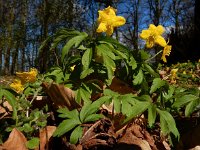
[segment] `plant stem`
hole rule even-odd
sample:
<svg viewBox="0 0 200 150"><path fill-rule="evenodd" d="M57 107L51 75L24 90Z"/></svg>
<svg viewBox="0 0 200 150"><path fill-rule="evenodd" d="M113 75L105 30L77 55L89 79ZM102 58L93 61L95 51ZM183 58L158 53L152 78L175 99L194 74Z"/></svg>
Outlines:
<svg viewBox="0 0 200 150"><path fill-rule="evenodd" d="M150 58L145 61L146 62L148 62L153 59L160 54L163 50L160 50L159 52Z"/></svg>

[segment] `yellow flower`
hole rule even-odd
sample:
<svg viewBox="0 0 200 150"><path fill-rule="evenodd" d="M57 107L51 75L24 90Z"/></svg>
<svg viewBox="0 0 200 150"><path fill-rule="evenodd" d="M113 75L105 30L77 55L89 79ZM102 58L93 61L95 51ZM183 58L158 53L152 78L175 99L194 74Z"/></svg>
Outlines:
<svg viewBox="0 0 200 150"><path fill-rule="evenodd" d="M166 45L164 48L163 53L161 59L166 63L167 62L166 57L167 56L169 56L171 51L172 46L170 45Z"/></svg>
<svg viewBox="0 0 200 150"><path fill-rule="evenodd" d="M151 48L156 44L161 45L159 46L165 47L167 44L165 40L161 35L165 32L165 30L163 26L159 25L156 27L155 25L151 24L150 24L148 29L146 30L142 30L142 33L140 35L141 38L145 40L146 40L146 46L147 48Z"/></svg>
<svg viewBox="0 0 200 150"><path fill-rule="evenodd" d="M74 65L70 67L71 71L73 71L76 65Z"/></svg>
<svg viewBox="0 0 200 150"><path fill-rule="evenodd" d="M104 10L100 10L98 11L99 15L98 21L99 25L96 31L99 33L104 32L109 36L111 36L115 27L118 27L124 25L126 21L124 17L120 16L116 16L116 12L117 10L109 6L110 7L105 8Z"/></svg>
<svg viewBox="0 0 200 150"><path fill-rule="evenodd" d="M16 72L16 76L21 80L22 84L29 83L27 82L34 83L36 81L36 77L38 73L37 69L32 68L29 72Z"/></svg>
<svg viewBox="0 0 200 150"><path fill-rule="evenodd" d="M22 92L24 89L23 85L21 84L21 80L16 79L13 81L14 82L10 84L11 89L12 88L18 93Z"/></svg>
<svg viewBox="0 0 200 150"><path fill-rule="evenodd" d="M176 83L177 73L178 69L172 69L170 73L171 74L170 78L172 83Z"/></svg>
<svg viewBox="0 0 200 150"><path fill-rule="evenodd" d="M182 73L186 75L187 74L186 71L182 71L184 72Z"/></svg>

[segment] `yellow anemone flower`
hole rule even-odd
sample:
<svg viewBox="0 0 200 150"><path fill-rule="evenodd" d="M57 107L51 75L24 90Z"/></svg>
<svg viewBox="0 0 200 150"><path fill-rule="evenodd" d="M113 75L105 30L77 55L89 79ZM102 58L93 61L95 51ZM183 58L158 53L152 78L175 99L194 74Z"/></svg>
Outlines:
<svg viewBox="0 0 200 150"><path fill-rule="evenodd" d="M161 35L165 32L165 30L163 26L159 25L156 27L155 25L151 24L150 24L148 29L146 30L142 30L142 33L140 35L141 38L145 40L146 40L146 46L147 48L151 48L156 44L161 45L159 46L165 47L167 44L165 40Z"/></svg>
<svg viewBox="0 0 200 150"><path fill-rule="evenodd" d="M166 56L169 56L171 51L172 46L170 45L166 45L164 48L163 53L161 59L164 60L162 61L166 63L167 61Z"/></svg>
<svg viewBox="0 0 200 150"><path fill-rule="evenodd" d="M74 69L76 65L74 65L69 68L71 69L69 70L74 71Z"/></svg>
<svg viewBox="0 0 200 150"><path fill-rule="evenodd" d="M170 79L171 79L171 83L176 83L177 73L178 69L172 69L170 73L171 74Z"/></svg>
<svg viewBox="0 0 200 150"><path fill-rule="evenodd" d="M14 82L10 84L11 89L12 88L18 93L22 92L24 89L23 84L22 86L21 80L16 79L13 81Z"/></svg>
<svg viewBox="0 0 200 150"><path fill-rule="evenodd" d="M37 80L36 79L38 73L37 69L32 68L29 72L16 72L16 76L21 80L22 84L29 83L27 82L33 83Z"/></svg>
<svg viewBox="0 0 200 150"><path fill-rule="evenodd" d="M124 25L126 21L124 17L120 16L116 16L116 12L117 10L109 6L110 7L105 8L104 10L100 10L98 11L99 15L98 21L99 25L96 31L99 33L104 32L109 36L111 36L115 27L118 27Z"/></svg>

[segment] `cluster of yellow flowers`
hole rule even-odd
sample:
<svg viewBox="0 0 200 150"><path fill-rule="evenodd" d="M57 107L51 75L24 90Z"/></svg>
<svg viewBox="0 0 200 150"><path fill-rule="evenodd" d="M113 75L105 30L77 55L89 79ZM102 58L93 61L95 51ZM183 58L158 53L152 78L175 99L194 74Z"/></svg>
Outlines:
<svg viewBox="0 0 200 150"><path fill-rule="evenodd" d="M167 45L167 43L163 37L162 36L162 35L165 31L164 27L160 25L156 26L152 24L150 24L148 29L147 30L143 30L140 36L142 39L146 40L146 46L147 48L151 48L156 44L160 45L160 46L164 47L163 52L161 59L165 62L167 62L166 57L167 56L169 56L171 51L172 46L171 45ZM111 36L115 27L118 27L124 25L126 21L124 17L120 16L116 16L116 14L117 10L109 6L103 10L99 10L99 16L98 21L99 25L96 31L99 33L104 32L109 36Z"/></svg>
<svg viewBox="0 0 200 150"><path fill-rule="evenodd" d="M148 29L147 30L143 30L141 34L140 35L141 38L145 40L146 40L146 46L147 48L151 48L156 44L160 45L160 46L164 47L163 52L161 59L165 62L167 62L166 57L167 56L169 56L171 51L172 46L171 45L167 45L167 43L163 37L162 36L162 35L165 31L164 27L160 25L159 24L156 28L156 26L152 24L150 24Z"/></svg>
<svg viewBox="0 0 200 150"><path fill-rule="evenodd" d="M36 79L38 73L37 69L32 68L29 72L16 72L16 76L20 79L16 79L13 81L14 82L10 84L11 89L12 88L18 93L22 92L24 89L24 84L29 83L33 83L37 80Z"/></svg>

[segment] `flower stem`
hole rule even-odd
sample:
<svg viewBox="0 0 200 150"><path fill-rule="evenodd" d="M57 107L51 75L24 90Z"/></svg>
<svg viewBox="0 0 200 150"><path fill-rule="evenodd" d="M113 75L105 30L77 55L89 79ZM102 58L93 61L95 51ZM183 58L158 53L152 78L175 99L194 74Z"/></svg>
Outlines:
<svg viewBox="0 0 200 150"><path fill-rule="evenodd" d="M146 62L148 62L153 59L160 54L163 50L160 50L159 52L150 58L145 61Z"/></svg>

